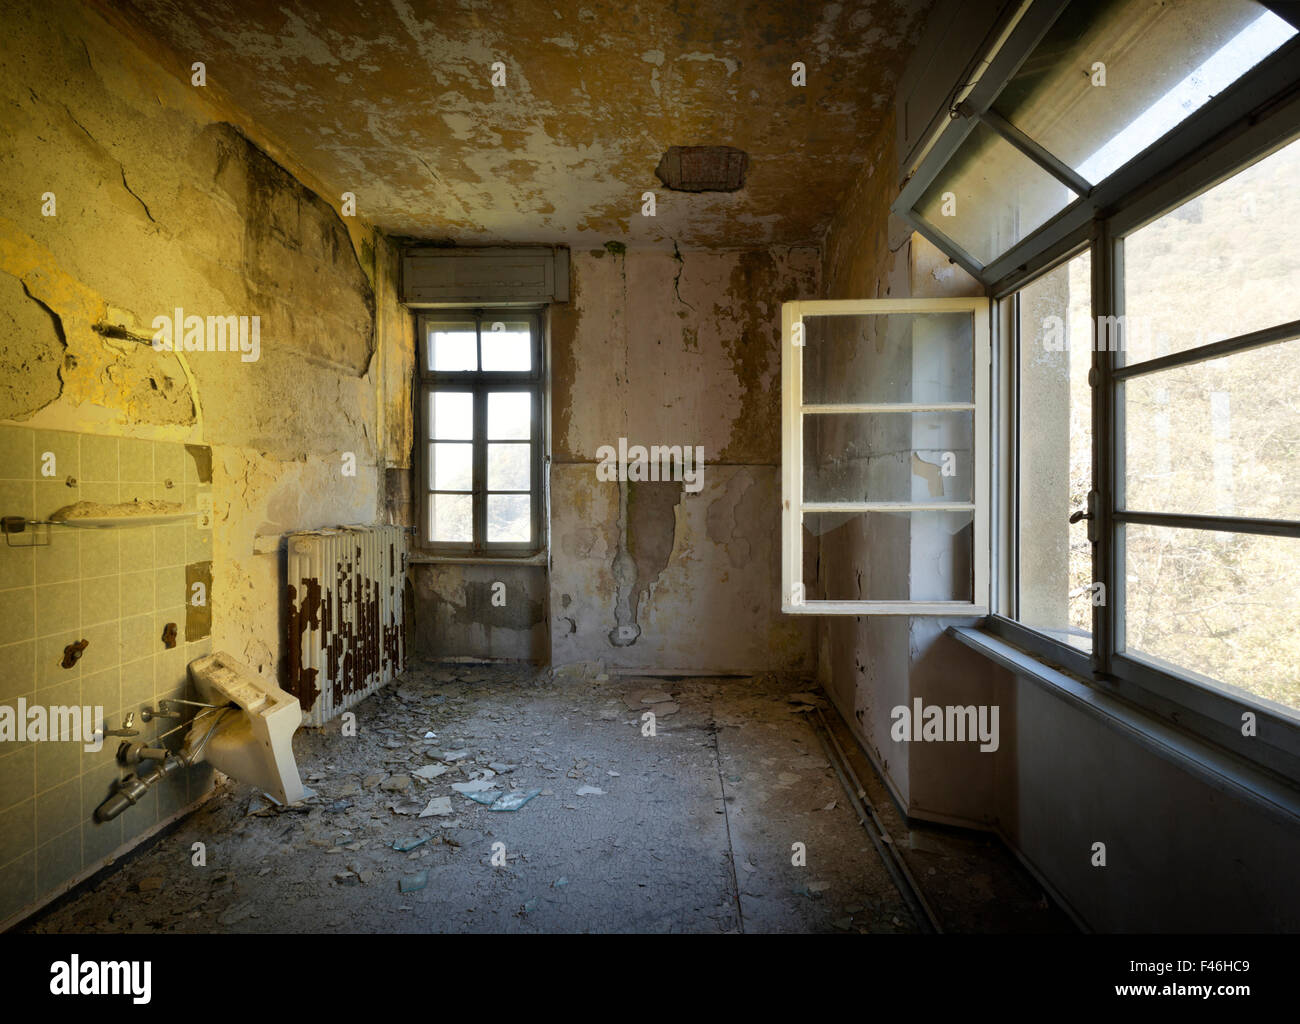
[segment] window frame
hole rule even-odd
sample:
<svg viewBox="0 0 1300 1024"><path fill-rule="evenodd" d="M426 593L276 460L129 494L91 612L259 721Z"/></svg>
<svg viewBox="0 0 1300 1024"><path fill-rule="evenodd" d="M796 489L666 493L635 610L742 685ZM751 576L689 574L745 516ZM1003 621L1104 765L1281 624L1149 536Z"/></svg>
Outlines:
<svg viewBox="0 0 1300 1024"><path fill-rule="evenodd" d="M782 611L787 614L975 617L989 614L990 546L990 382L990 302L985 296L939 298L787 301L782 306ZM916 413L931 411L970 411L973 415L974 459L971 502L805 502L803 492L803 422L806 415L835 414ZM801 328L803 316L886 315L897 313L968 313L972 321L972 401L968 403L804 403L803 398L803 345ZM939 511L970 511L972 515L972 601L870 600L806 600L803 582L803 517L806 512Z"/></svg>
<svg viewBox="0 0 1300 1024"><path fill-rule="evenodd" d="M414 496L418 547L427 554L455 559L490 560L531 558L545 550L544 493L544 423L545 383L544 306L462 306L422 308L415 316L416 329L415 420L418 493ZM529 496L531 540L525 544L486 540L487 496L487 393L524 390L532 395L529 443L531 447ZM473 394L472 467L471 499L473 539L469 542L436 541L431 537L431 478L429 400L434 391L458 391ZM526 320L529 324L531 364L530 371L436 371L430 369L428 322L472 322L481 366L483 323Z"/></svg>
<svg viewBox="0 0 1300 1024"><path fill-rule="evenodd" d="M1300 138L1300 62L1283 77L1278 61L1300 57L1295 38L1174 129L1170 137L1182 135L1164 156L1147 151L1092 191L1090 217L1065 229L1048 224L1035 233L1036 251L1026 252L1025 242L1011 251L1022 263L1011 273L984 281L995 304L993 357L995 386L991 404L996 439L994 454L994 607L985 624L988 631L1292 783L1300 783L1300 711L1187 670L1172 671L1122 652L1123 606L1121 531L1124 523L1151 522L1202 529L1208 526L1258 526L1240 531L1300 537L1300 523L1237 517L1144 514L1122 509L1115 500L1122 494L1123 445L1122 412L1118 405L1119 383L1153 367L1183 364L1297 337L1300 322L1295 321L1124 367L1106 346L1092 346L1093 498L1088 530L1093 544L1093 580L1105 584L1106 604L1094 608L1092 655L1018 621L1018 430L1015 299L1021 289L1090 248L1092 253L1091 319L1123 316L1123 238ZM1241 735L1244 712L1256 715L1256 736ZM1134 163L1148 172L1144 180L1132 172Z"/></svg>

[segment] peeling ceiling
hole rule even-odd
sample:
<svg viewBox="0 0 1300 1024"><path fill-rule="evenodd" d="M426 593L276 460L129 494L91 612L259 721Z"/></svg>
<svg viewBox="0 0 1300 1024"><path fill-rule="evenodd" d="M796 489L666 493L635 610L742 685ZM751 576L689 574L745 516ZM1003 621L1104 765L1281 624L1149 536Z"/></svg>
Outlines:
<svg viewBox="0 0 1300 1024"><path fill-rule="evenodd" d="M930 0L862 0L856 3L737 4L732 0L691 3L504 3L476 0L437 4L412 0L341 0L268 4L264 0L118 0L112 15L178 70L203 60L209 82L323 184L356 194L358 215L387 233L463 243L526 242L706 248L817 244L892 104L894 87ZM665 188L653 173L666 150L671 146L728 145L749 153L746 185L735 193L676 193ZM792 85L792 63L806 65L806 87ZM645 191L655 191L655 217L642 216ZM496 61L504 65L504 85L492 85Z"/></svg>

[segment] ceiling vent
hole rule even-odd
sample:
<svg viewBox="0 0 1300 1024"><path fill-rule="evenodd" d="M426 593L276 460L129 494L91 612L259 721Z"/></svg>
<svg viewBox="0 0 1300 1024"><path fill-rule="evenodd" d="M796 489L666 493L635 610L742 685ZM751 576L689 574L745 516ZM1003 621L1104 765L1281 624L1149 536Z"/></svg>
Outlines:
<svg viewBox="0 0 1300 1024"><path fill-rule="evenodd" d="M691 192L735 192L743 187L748 164L748 156L744 151L728 146L673 146L663 156L654 174L671 190Z"/></svg>

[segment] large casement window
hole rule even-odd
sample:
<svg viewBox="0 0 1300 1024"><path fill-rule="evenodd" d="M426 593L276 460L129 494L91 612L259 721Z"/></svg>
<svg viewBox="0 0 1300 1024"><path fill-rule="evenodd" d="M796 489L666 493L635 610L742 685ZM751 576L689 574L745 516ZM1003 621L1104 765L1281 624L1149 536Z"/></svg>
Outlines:
<svg viewBox="0 0 1300 1024"><path fill-rule="evenodd" d="M540 311L512 309L489 310L435 310L416 317L419 342L418 415L421 497L420 534L422 544L433 552L455 556L529 556L542 548L542 359Z"/></svg>
<svg viewBox="0 0 1300 1024"><path fill-rule="evenodd" d="M990 631L1297 784L1300 780L1300 240L1300 53L1294 8L1248 1L1036 0L1023 6L980 75L952 100L952 118L913 166L894 209L980 280L993 300L992 483L994 523Z"/></svg>
<svg viewBox="0 0 1300 1024"><path fill-rule="evenodd" d="M783 303L783 611L808 614L982 615L988 612L988 450L989 304L983 297L919 300L805 301ZM856 551L870 551L865 560L850 556Z"/></svg>

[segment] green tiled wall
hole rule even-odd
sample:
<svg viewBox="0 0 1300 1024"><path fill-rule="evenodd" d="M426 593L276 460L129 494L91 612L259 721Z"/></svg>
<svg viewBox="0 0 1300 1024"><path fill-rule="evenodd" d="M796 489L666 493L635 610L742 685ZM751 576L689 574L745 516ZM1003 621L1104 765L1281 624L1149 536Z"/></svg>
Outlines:
<svg viewBox="0 0 1300 1024"><path fill-rule="evenodd" d="M187 635L187 578L210 578L211 530L200 527L196 518L172 525L97 529L38 526L0 542L0 704L16 707L20 696L31 704L102 706L109 728L119 728L126 713L135 710L139 738L153 738L177 723L141 723L138 710L163 698L192 696L186 665L211 650L205 616L190 615ZM111 823L95 823L92 812L127 771L114 760L120 738L106 737L102 751L88 754L80 742L0 742L0 922L43 898L161 820L194 801L211 786L212 771L204 765L170 778ZM210 456L206 449L174 443L0 425L0 515L40 519L78 500L106 503L151 498L182 502L186 512L197 512L199 495L211 495ZM65 645L84 639L90 641L77 665L61 668ZM161 636L169 621L178 625L177 647L167 650ZM184 730L169 738L177 746Z"/></svg>

